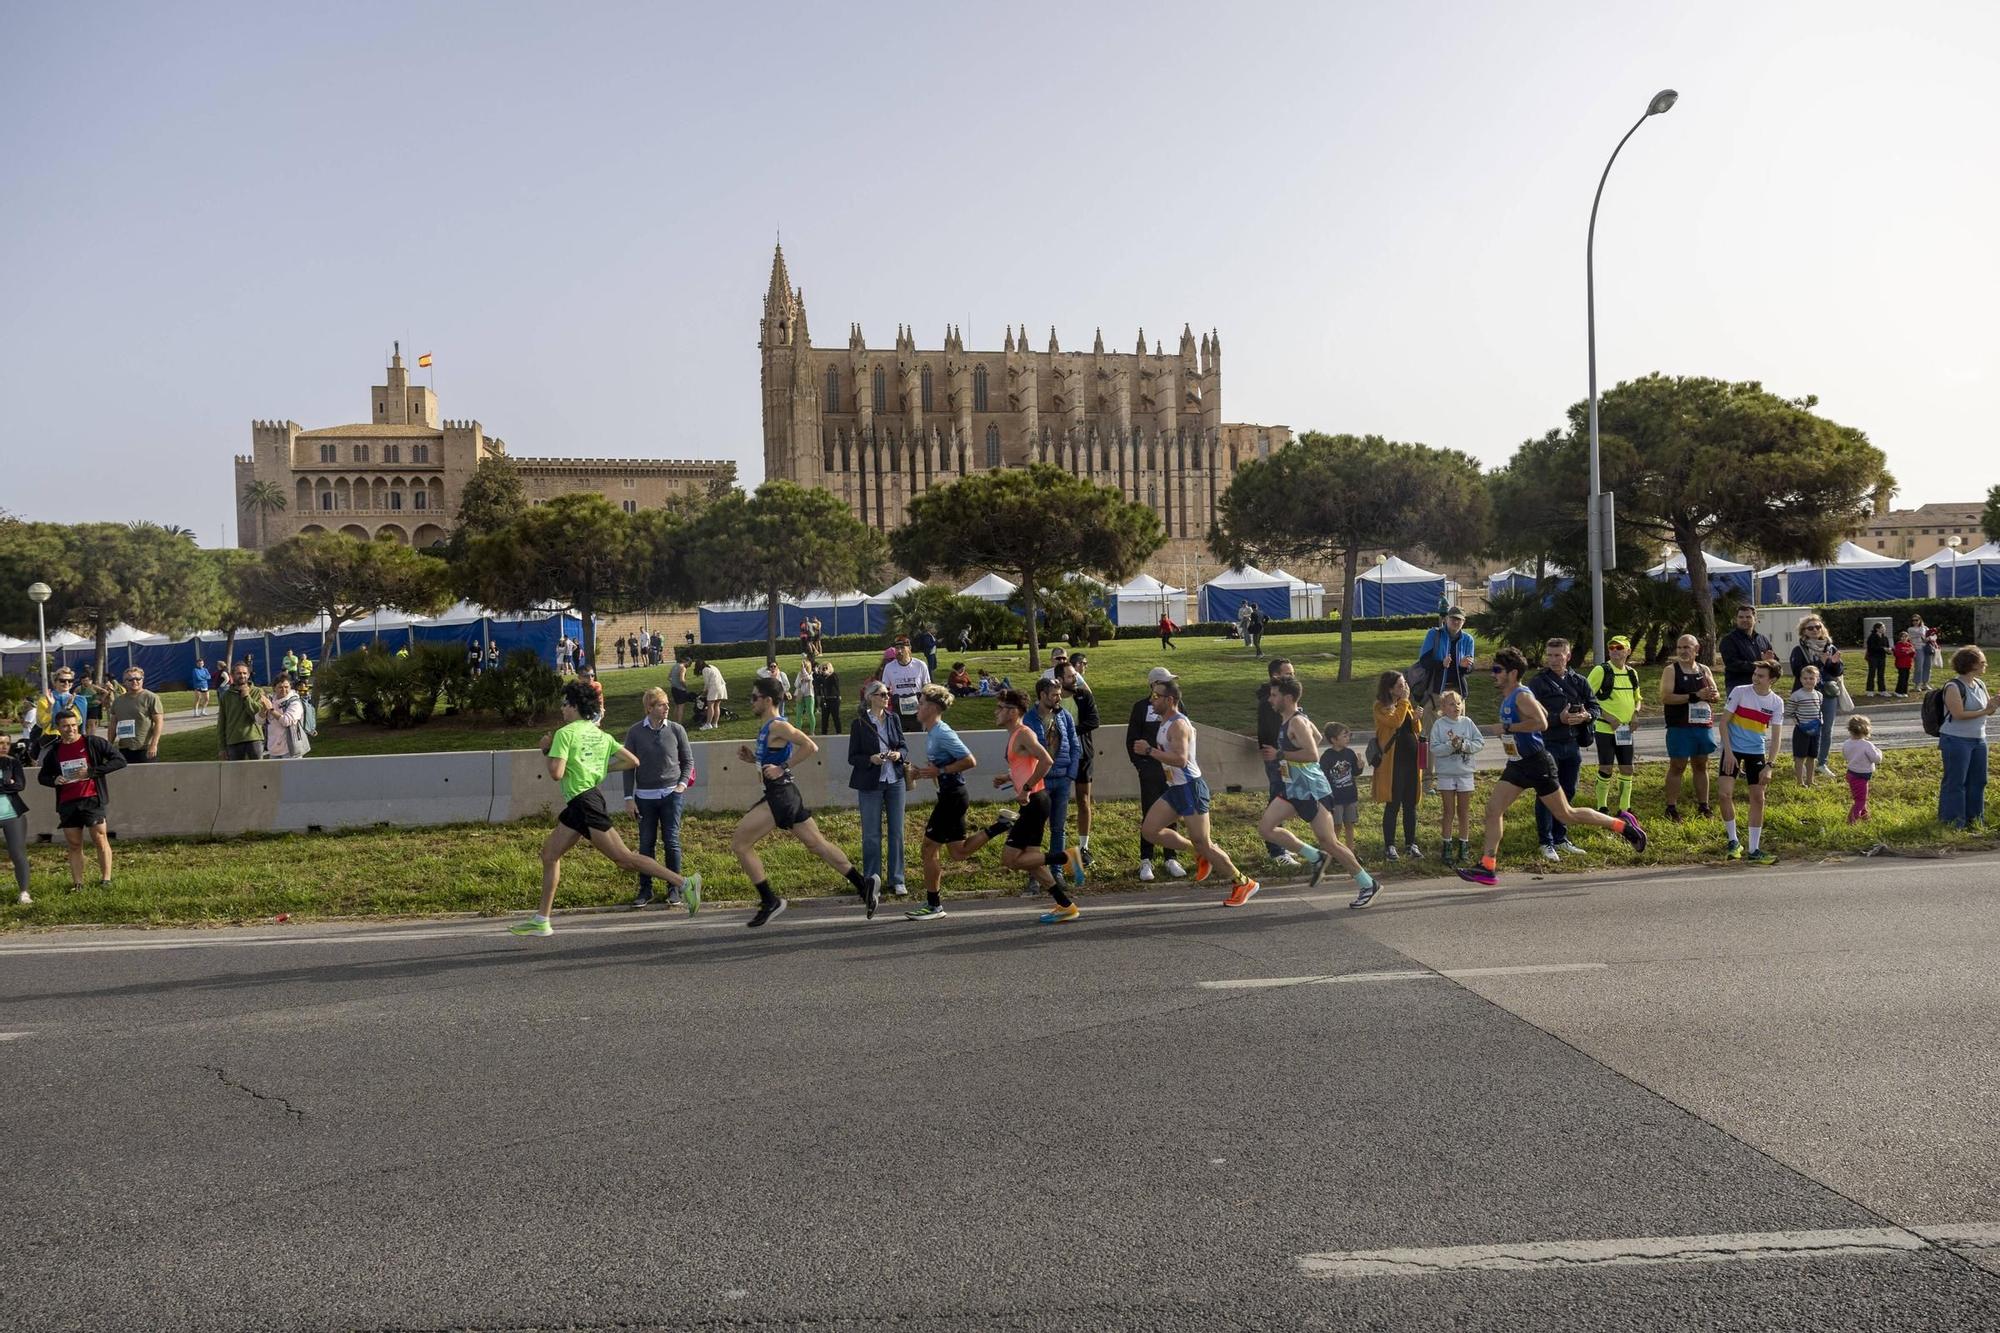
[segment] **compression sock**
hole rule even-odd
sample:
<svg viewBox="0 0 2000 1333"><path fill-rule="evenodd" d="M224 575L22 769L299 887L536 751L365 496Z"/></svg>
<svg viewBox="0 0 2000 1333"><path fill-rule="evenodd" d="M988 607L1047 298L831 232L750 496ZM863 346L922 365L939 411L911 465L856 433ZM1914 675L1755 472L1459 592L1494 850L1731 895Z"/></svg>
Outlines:
<svg viewBox="0 0 2000 1333"><path fill-rule="evenodd" d="M777 901L777 897L769 885L767 880L759 880L753 886L758 895L760 902L760 906L771 906Z"/></svg>
<svg viewBox="0 0 2000 1333"><path fill-rule="evenodd" d="M1602 774L1598 777L1596 804L1599 809L1607 808L1608 800L1612 785L1612 778L1608 775Z"/></svg>
<svg viewBox="0 0 2000 1333"><path fill-rule="evenodd" d="M1724 821L1726 834L1729 841L1734 842L1738 841L1738 828L1737 821L1732 818Z"/></svg>
<svg viewBox="0 0 2000 1333"><path fill-rule="evenodd" d="M1012 828L1011 821L995 821L984 829L989 839L1002 837Z"/></svg>
<svg viewBox="0 0 2000 1333"><path fill-rule="evenodd" d="M851 865L845 873L845 878L858 892L866 888L866 878L855 867Z"/></svg>
<svg viewBox="0 0 2000 1333"><path fill-rule="evenodd" d="M1048 891L1058 906L1066 908L1072 906L1072 900L1063 890L1059 882L1048 887Z"/></svg>
<svg viewBox="0 0 2000 1333"><path fill-rule="evenodd" d="M1619 783L1619 810L1631 810L1634 784L1634 778L1630 776L1621 776Z"/></svg>
<svg viewBox="0 0 2000 1333"><path fill-rule="evenodd" d="M1758 826L1748 826L1748 850L1753 853L1759 849L1762 829Z"/></svg>
<svg viewBox="0 0 2000 1333"><path fill-rule="evenodd" d="M941 893L936 891L927 891L926 896L926 904L933 909L941 908Z"/></svg>
<svg viewBox="0 0 2000 1333"><path fill-rule="evenodd" d="M1302 847L1299 856L1309 864L1315 863L1323 859L1325 854L1316 846L1309 845Z"/></svg>
<svg viewBox="0 0 2000 1333"><path fill-rule="evenodd" d="M1053 869L1058 869L1067 865L1069 853L1065 850L1049 853L1045 863Z"/></svg>

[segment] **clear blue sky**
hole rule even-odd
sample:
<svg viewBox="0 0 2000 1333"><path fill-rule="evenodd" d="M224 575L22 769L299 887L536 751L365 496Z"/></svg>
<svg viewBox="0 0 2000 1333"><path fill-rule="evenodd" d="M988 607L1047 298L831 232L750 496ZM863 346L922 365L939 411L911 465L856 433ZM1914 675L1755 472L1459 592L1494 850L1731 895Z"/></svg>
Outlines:
<svg viewBox="0 0 2000 1333"><path fill-rule="evenodd" d="M258 416L317 426L363 419L389 343L433 353L443 414L476 417L520 454L727 456L759 477L756 320L778 229L820 343L842 343L850 319L885 346L903 321L930 347L955 320L975 345L998 347L1007 322L1129 348L1139 325L1171 346L1184 320L1222 331L1226 418L1369 433L1463 448L1494 464L1585 394L1583 243L1590 194L1606 154L1658 87L1678 87L1681 104L1637 134L1614 171L1599 229L1600 365L1606 383L1655 369L1760 380L1872 435L1903 484L1898 504L1977 497L2000 475L1990 410L2000 366L1995 127L2000 127L2000 10L1987 4L1697 3L686 6L420 3L321 6L9 5L0 21L0 438L6 507L41 519L145 518L191 525L211 544L231 522L231 462Z"/></svg>

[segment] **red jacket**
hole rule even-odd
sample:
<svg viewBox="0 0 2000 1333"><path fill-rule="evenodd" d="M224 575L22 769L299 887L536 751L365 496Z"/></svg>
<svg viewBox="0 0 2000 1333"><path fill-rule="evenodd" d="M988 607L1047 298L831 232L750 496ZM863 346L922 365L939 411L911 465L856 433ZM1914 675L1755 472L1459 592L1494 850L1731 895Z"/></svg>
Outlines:
<svg viewBox="0 0 2000 1333"><path fill-rule="evenodd" d="M1916 651L1914 646L1906 640L1899 638L1893 646L1893 655L1895 664L1899 670L1912 668L1915 663Z"/></svg>

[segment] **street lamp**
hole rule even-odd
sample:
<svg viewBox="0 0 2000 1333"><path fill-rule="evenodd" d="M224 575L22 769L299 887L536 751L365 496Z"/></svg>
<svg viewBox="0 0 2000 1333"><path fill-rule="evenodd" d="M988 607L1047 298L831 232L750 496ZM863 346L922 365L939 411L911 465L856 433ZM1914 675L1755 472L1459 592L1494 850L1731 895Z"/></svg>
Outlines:
<svg viewBox="0 0 2000 1333"><path fill-rule="evenodd" d="M47 641L44 610L44 605L53 593L47 584L37 581L27 588L26 593L30 600L36 604L37 613L41 689L44 694L49 693L49 680L47 658Z"/></svg>
<svg viewBox="0 0 2000 1333"><path fill-rule="evenodd" d="M1593 623L1594 661L1604 661L1606 635L1603 584L1605 562L1603 549L1608 527L1601 481L1594 311L1594 235L1599 203L1610 170L1623 146L1646 120L1669 111L1678 99L1677 92L1669 88L1654 95L1641 117L1618 143L1606 165L1593 199L1587 240L1586 263L1589 384L1589 505L1587 528Z"/></svg>
<svg viewBox="0 0 2000 1333"><path fill-rule="evenodd" d="M1949 599L1957 597L1956 559L1959 549L1963 545L1964 538L1960 535L1952 535L1946 539L1946 547L1951 551L1950 570L1950 591L1946 594Z"/></svg>

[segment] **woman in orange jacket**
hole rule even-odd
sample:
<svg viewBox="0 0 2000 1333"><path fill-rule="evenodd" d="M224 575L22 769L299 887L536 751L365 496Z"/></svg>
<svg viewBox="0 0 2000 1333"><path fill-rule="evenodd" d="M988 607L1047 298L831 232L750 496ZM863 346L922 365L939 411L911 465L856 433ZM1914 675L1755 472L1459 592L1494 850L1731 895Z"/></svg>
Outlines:
<svg viewBox="0 0 2000 1333"><path fill-rule="evenodd" d="M1418 711L1412 704L1410 687L1401 673L1393 670L1381 673L1373 711L1376 741L1382 753L1373 777L1374 798L1382 805L1382 823L1385 859L1392 863L1399 860L1394 837L1397 813L1402 814L1406 855L1414 858L1422 856L1416 840L1416 810L1419 793L1418 739L1422 725Z"/></svg>

